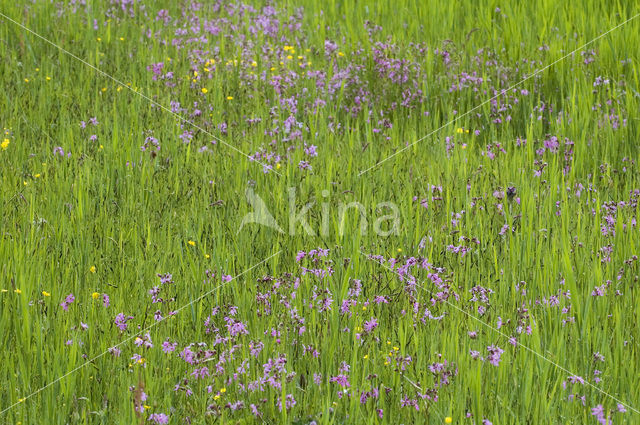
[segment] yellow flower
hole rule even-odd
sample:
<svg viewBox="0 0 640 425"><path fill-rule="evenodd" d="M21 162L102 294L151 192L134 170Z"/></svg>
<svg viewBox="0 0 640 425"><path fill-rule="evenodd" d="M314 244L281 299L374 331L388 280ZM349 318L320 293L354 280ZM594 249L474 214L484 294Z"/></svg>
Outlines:
<svg viewBox="0 0 640 425"><path fill-rule="evenodd" d="M91 266L89 270L92 273L96 273L96 268L95 266Z"/></svg>
<svg viewBox="0 0 640 425"><path fill-rule="evenodd" d="M139 364L143 364L145 363L145 359L143 358L141 358L137 360L138 365Z"/></svg>
<svg viewBox="0 0 640 425"><path fill-rule="evenodd" d="M277 163L276 166L277 169L280 169L281 168L281 164L279 163Z"/></svg>
<svg viewBox="0 0 640 425"><path fill-rule="evenodd" d="M293 59L294 58L290 55L289 54L286 58L289 60Z"/></svg>
<svg viewBox="0 0 640 425"><path fill-rule="evenodd" d="M18 294L20 294L23 292L19 289L15 289L14 292Z"/></svg>
<svg viewBox="0 0 640 425"><path fill-rule="evenodd" d="M208 92L208 89L203 87L201 90L202 93L205 94Z"/></svg>
<svg viewBox="0 0 640 425"><path fill-rule="evenodd" d="M38 173L34 175L34 178L38 178L42 176L40 175L42 174Z"/></svg>
<svg viewBox="0 0 640 425"><path fill-rule="evenodd" d="M27 83L29 83L29 79L28 78L24 78L24 81Z"/></svg>
<svg viewBox="0 0 640 425"><path fill-rule="evenodd" d="M399 248L397 250L398 253L402 252L402 250L403 249Z"/></svg>
<svg viewBox="0 0 640 425"><path fill-rule="evenodd" d="M233 97L231 96L227 96L227 98L225 99L229 100L233 100Z"/></svg>
<svg viewBox="0 0 640 425"><path fill-rule="evenodd" d="M257 67L257 62L255 61L254 60L251 64L252 67Z"/></svg>
<svg viewBox="0 0 640 425"><path fill-rule="evenodd" d="M99 36L97 39L98 42L102 41L102 40Z"/></svg>
<svg viewBox="0 0 640 425"><path fill-rule="evenodd" d="M365 359L369 359L367 358L369 357L367 353L366 356L365 354L363 358Z"/></svg>
<svg viewBox="0 0 640 425"><path fill-rule="evenodd" d="M35 68L35 71L38 72L41 70L39 68Z"/></svg>
<svg viewBox="0 0 640 425"><path fill-rule="evenodd" d="M455 131L459 134L461 134L465 131L464 130L463 128L459 128Z"/></svg>
<svg viewBox="0 0 640 425"><path fill-rule="evenodd" d="M51 80L51 77L50 76L46 76L46 80L49 81Z"/></svg>
<svg viewBox="0 0 640 425"><path fill-rule="evenodd" d="M188 245L193 246L197 245L196 244L194 241L190 240L188 241Z"/></svg>
<svg viewBox="0 0 640 425"><path fill-rule="evenodd" d="M105 88L104 86L101 90L102 92L106 92L107 90L106 86Z"/></svg>
<svg viewBox="0 0 640 425"><path fill-rule="evenodd" d="M341 52L338 52L338 56L342 57L346 55L345 54Z"/></svg>
<svg viewBox="0 0 640 425"><path fill-rule="evenodd" d="M220 389L220 393L225 393L226 391L226 387L225 389L224 387Z"/></svg>
<svg viewBox="0 0 640 425"><path fill-rule="evenodd" d="M10 140L7 138L5 138L0 145L0 148L1 146L2 150L6 150L8 147L10 143Z"/></svg>
<svg viewBox="0 0 640 425"><path fill-rule="evenodd" d="M91 295L94 300L97 300L100 296L101 295L97 292L93 292L92 295Z"/></svg>
<svg viewBox="0 0 640 425"><path fill-rule="evenodd" d="M218 400L220 397L221 396L217 394L213 396L214 400Z"/></svg>
<svg viewBox="0 0 640 425"><path fill-rule="evenodd" d="M445 419L445 423L448 424L452 423L452 421L453 421L451 417L446 417Z"/></svg>
<svg viewBox="0 0 640 425"><path fill-rule="evenodd" d="M42 295L46 297L49 297L51 294L45 291L42 291Z"/></svg>
<svg viewBox="0 0 640 425"><path fill-rule="evenodd" d="M393 346L394 351L399 351L399 347L394 346L394 348Z"/></svg>
<svg viewBox="0 0 640 425"><path fill-rule="evenodd" d="M0 293L4 293L8 292L8 290L3 288L3 289L0 290Z"/></svg>
<svg viewBox="0 0 640 425"><path fill-rule="evenodd" d="M124 38L122 37L119 38L120 41L124 41Z"/></svg>

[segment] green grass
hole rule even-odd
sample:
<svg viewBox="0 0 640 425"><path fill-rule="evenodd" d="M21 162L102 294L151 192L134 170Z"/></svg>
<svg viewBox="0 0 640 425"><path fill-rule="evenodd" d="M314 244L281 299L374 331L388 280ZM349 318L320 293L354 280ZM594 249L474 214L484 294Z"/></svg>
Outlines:
<svg viewBox="0 0 640 425"><path fill-rule="evenodd" d="M176 30L153 18L161 8L180 18L186 2L135 2L133 17L106 2L77 8L38 1L27 5L1 1L0 12L124 83L124 87L1 16L0 20L0 124L8 141L0 151L0 344L0 423L144 423L152 413L167 413L171 423L323 423L445 423L480 423L486 418L495 424L598 423L590 410L601 404L614 423L637 423L640 408L638 262L640 242L637 225L639 84L639 17L520 84L522 80L640 12L635 4L623 2L440 2L314 2L302 0L274 5L280 24L299 13L299 31L283 30L278 41L251 30L250 16L217 12L209 5L187 12L205 21L222 16L236 26L207 34L207 43L178 49L171 42ZM413 271L421 286L408 293L396 272L366 257L371 254L397 258L402 265L410 257L426 257L446 286L437 289L425 269ZM245 393L231 377L246 358L249 366L242 384L262 377L264 363L283 353L291 377L278 377L281 387ZM203 323L214 306L235 306L248 332L217 345ZM251 223L238 232L243 217L252 210L244 194L250 185L263 200L285 233ZM401 218L398 234L380 238L372 229L381 201L397 204ZM334 274L321 280L299 268L329 267L329 263L296 262L297 252L326 247ZM316 235L307 235L300 226L289 235L289 189L296 188L295 211L315 200L306 217ZM305 70L325 71L329 81L352 64L358 81L344 80L327 96ZM379 73L376 56L405 61L409 81L398 85ZM215 351L211 361L189 366L177 353L197 341ZM169 109L175 100L190 111L180 114L200 127L187 145L178 136L190 127L140 94ZM174 281L162 295L176 300L165 305L153 304L148 293L162 273L171 273ZM262 149L282 157L270 172L224 144L251 155ZM530 93L496 101L510 109L498 112L486 100L514 84ZM342 232L339 206L360 201L370 222L365 236L354 208L347 211ZM162 61L174 75L175 87L166 87L146 66ZM301 140L282 141L284 121L292 115L303 127ZM471 349L485 357L491 344L504 350L499 367L471 358ZM334 302L329 312L309 307L314 293L328 289ZM364 287L348 315L340 312L355 278ZM349 364L350 398L333 381L343 361ZM428 366L446 360L452 375L442 387ZM449 91L463 72L483 79L474 87ZM134 346L136 332L149 326L154 348ZM256 299L274 285L267 275L283 283L270 294L271 314ZM132 387L145 388L147 409L137 414ZM236 349L220 377L213 374L222 351ZM149 133L160 141L157 157L140 149ZM196 63L195 46L209 49L215 64ZM485 304L471 299L476 285L493 291ZM374 316L380 325L361 340L355 334ZM422 90L421 100L400 107L406 90ZM113 321L119 312L135 317L121 333ZM535 153L554 135L559 140L558 152ZM362 87L374 100L352 114ZM209 366L211 377L197 381L190 375L195 367ZM290 69L300 74L276 90L273 77L288 75ZM289 410L278 408L278 398L293 394L297 404ZM379 387L380 397L360 404L360 392ZM153 314L183 308L176 315L156 324ZM495 198L512 185L520 201ZM179 345L175 353L164 353L160 345L168 338ZM386 357L411 356L404 371ZM438 401L420 400L415 392L437 391ZM315 113L305 110L318 97L328 102ZM186 377L193 396L173 389ZM121 357L101 353L123 341ZM338 43L337 51L326 57L325 38ZM567 383L570 375L579 375L594 386ZM403 397L419 400L419 409L400 406ZM297 98L299 109L292 114L282 99ZM222 316L213 320L224 338L229 335ZM451 253L448 245L470 247L466 256ZM70 292L76 296L67 312L59 305ZM318 157L305 156L304 144L318 146ZM265 344L257 359L249 353L257 340ZM605 203L618 204L608 226ZM301 334L291 307L304 319L305 332ZM224 405L243 400L245 408L233 412ZM425 308L443 320L420 320ZM221 273L240 277L219 287ZM390 303L365 305L379 294ZM136 353L144 355L145 367L129 359ZM407 149L360 176L366 170L409 145ZM263 412L260 419L250 414L252 402ZM303 344L319 351L318 358L304 352ZM611 281L602 297L591 292ZM268 50L292 45L296 53ZM461 115L460 120L413 144ZM309 160L312 170L299 169L299 161ZM383 28L369 34L365 21ZM320 386L313 383L313 373L323 374ZM110 307L102 307L102 293L110 297ZM517 336L519 345L513 347L505 336ZM79 127L94 116L100 124ZM280 329L280 341L265 334ZM592 64L581 52L594 50ZM617 402L626 404L627 413L618 412ZM204 283L209 269L218 277ZM191 116L196 101L202 114ZM594 87L597 77L610 81ZM328 233L319 234L326 218Z"/></svg>

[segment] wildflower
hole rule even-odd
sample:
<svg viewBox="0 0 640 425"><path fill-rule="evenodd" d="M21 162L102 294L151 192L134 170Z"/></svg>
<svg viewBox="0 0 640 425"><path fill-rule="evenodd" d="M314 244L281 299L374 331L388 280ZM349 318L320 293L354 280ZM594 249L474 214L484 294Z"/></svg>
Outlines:
<svg viewBox="0 0 640 425"><path fill-rule="evenodd" d="M10 143L10 142L8 138L4 138L6 139L3 139L2 143L0 143L0 148L1 146L2 150L6 150L8 147Z"/></svg>
<svg viewBox="0 0 640 425"><path fill-rule="evenodd" d="M162 413L155 413L150 415L148 420L151 421L155 422L157 424L168 424L169 420L168 416L166 414Z"/></svg>
<svg viewBox="0 0 640 425"><path fill-rule="evenodd" d="M125 331L127 328L127 321L131 320L134 318L131 316L126 316L122 313L119 313L115 318L114 322L118 328L122 331Z"/></svg>
<svg viewBox="0 0 640 425"><path fill-rule="evenodd" d="M348 382L348 377L345 375L341 374L334 377L330 378L330 382L335 382L339 385L343 387L350 387L349 380Z"/></svg>
<svg viewBox="0 0 640 425"><path fill-rule="evenodd" d="M18 294L20 294L23 292L19 289L15 289L14 292Z"/></svg>
<svg viewBox="0 0 640 425"><path fill-rule="evenodd" d="M69 311L68 310L69 305L75 301L75 298L73 294L69 294L65 299L60 305L65 311Z"/></svg>
<svg viewBox="0 0 640 425"><path fill-rule="evenodd" d="M448 424L452 423L452 418L450 417L446 417L445 419L445 423Z"/></svg>
<svg viewBox="0 0 640 425"><path fill-rule="evenodd" d="M96 273L96 268L95 266L91 266L89 270L92 273Z"/></svg>
<svg viewBox="0 0 640 425"><path fill-rule="evenodd" d="M492 345L487 347L487 352L488 350L489 354L486 359L494 366L499 366L501 354L505 351L500 348L496 346Z"/></svg>
<svg viewBox="0 0 640 425"><path fill-rule="evenodd" d="M97 292L93 292L95 293L92 293L92 298L95 300L97 300L100 296L101 295Z"/></svg>
<svg viewBox="0 0 640 425"><path fill-rule="evenodd" d="M190 240L188 241L188 245L193 246L197 245L196 244L194 241Z"/></svg>
<svg viewBox="0 0 640 425"><path fill-rule="evenodd" d="M46 297L49 297L51 294L45 291L42 291L42 295Z"/></svg>
<svg viewBox="0 0 640 425"><path fill-rule="evenodd" d="M202 93L204 94L208 93L208 89L203 87L201 90Z"/></svg>
<svg viewBox="0 0 640 425"><path fill-rule="evenodd" d="M364 330L366 333L370 333L371 332L377 327L378 327L378 323L376 318L372 317L371 320L367 321L363 324Z"/></svg>

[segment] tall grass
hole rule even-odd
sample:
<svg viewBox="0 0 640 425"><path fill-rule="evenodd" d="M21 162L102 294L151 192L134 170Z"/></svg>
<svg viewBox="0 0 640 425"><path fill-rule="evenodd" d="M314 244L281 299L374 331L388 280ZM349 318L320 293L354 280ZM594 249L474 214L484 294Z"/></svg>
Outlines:
<svg viewBox="0 0 640 425"><path fill-rule="evenodd" d="M256 2L255 12L226 5L146 2L89 4L1 2L0 12L124 83L123 87L5 18L0 18L0 123L5 133L0 154L0 343L0 423L142 423L166 414L170 423L443 423L449 416L454 423L582 423L638 421L638 251L638 72L639 20L633 20L418 143L411 144L638 13L637 5L623 2L441 2L299 2L276 3L272 13ZM242 218L252 210L244 194L249 186L261 197L285 233L253 224L238 230ZM393 202L402 214L398 234L378 237L370 226L384 212L375 208L379 202ZM315 234L289 233L289 191L296 188L295 212L315 201L306 217ZM359 232L360 217L350 208L341 229L340 205L360 201L369 220L368 234ZM151 325L152 348L136 345L135 334ZM141 93L175 112L207 131L200 131L147 101ZM263 365L283 355L286 372L268 374ZM277 35L269 35L255 21L277 19ZM296 258L297 252L328 248L327 256ZM115 323L118 313L133 317L122 332ZM158 140L160 150L140 148L150 136ZM164 302L153 303L149 291L158 285ZM324 87L306 73L325 71ZM361 175L363 171L408 146L406 150ZM170 273L174 283L161 284L158 274ZM248 334L231 331L233 321L239 321ZM205 366L210 374L200 379L191 374ZM124 341L119 357L106 350ZM265 153L252 161L221 142L250 155ZM76 299L65 309L60 305L70 293ZM175 351L163 352L164 342L177 343ZM331 271L320 278L305 269ZM154 80L153 63L165 64ZM374 317L378 325L368 332L363 329ZM247 269L278 252L273 258L244 274ZM331 378L347 375L349 387ZM205 30L209 21L220 27L219 32ZM188 348L199 356L186 362ZM329 235L319 234L327 218ZM222 275L241 276L225 284ZM317 157L304 151L317 145ZM156 323L157 309L167 319ZM287 394L297 402L287 408ZM160 9L172 18L165 24ZM287 99L299 102L294 112Z"/></svg>

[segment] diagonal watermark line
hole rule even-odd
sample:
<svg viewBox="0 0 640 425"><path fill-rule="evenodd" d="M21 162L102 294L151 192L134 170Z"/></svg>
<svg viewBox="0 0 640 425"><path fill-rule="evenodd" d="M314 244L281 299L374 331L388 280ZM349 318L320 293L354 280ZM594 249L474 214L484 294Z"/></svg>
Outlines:
<svg viewBox="0 0 640 425"><path fill-rule="evenodd" d="M445 299L444 302L449 306L460 312L484 326L492 330L505 338L509 339L508 335L498 329L483 321L454 304ZM515 344L532 353L541 359L546 361L566 373L572 376L575 374L529 347L524 345L517 340ZM597 387L586 380L584 380L585 384L591 387L597 391L614 400L636 413L640 414L640 410L637 409L620 400L614 396ZM398 273L398 272L385 264L376 261L383 267L402 278L404 277ZM416 286L422 289L431 295L434 295L433 292L421 285L415 282ZM359 252L368 259L373 261L374 259L362 251Z"/></svg>
<svg viewBox="0 0 640 425"><path fill-rule="evenodd" d="M217 141L234 151L244 156L250 160L258 163L281 177L282 174L274 170L272 166L255 159L245 153L232 145L226 142L200 126L185 118L170 109L159 103L137 90L125 84L121 81L110 75L67 50L27 27L4 14L0 11L0 17L4 18L56 48L71 57L91 68L100 74L110 79L119 85L142 97L153 105L174 116L180 121L193 127L213 138Z"/></svg>
<svg viewBox="0 0 640 425"><path fill-rule="evenodd" d="M228 281L224 282L193 300L177 309L173 315L164 317L160 320L146 327L128 338L109 348L111 349L116 348L128 342L161 323L166 319L174 316L184 309L201 300L223 286L263 264L272 258L280 254L282 250L281 250L264 259L258 263L245 270ZM108 350L88 360L79 366L69 371L60 377L42 387L30 394L22 398L17 402L12 404L4 409L0 411L0 415L1 415L16 406L22 403L41 392L77 371L83 368L109 352Z"/></svg>
<svg viewBox="0 0 640 425"><path fill-rule="evenodd" d="M446 123L410 144L399 150L368 168L358 174L359 177L399 154L407 150L413 146L438 132L444 128L458 121L463 117L468 115L490 102L496 99L500 96L519 86L523 83L570 56L581 50L608 34L640 16L640 12L632 17L619 24L586 43L535 72L509 87L500 91L499 93Z"/></svg>

